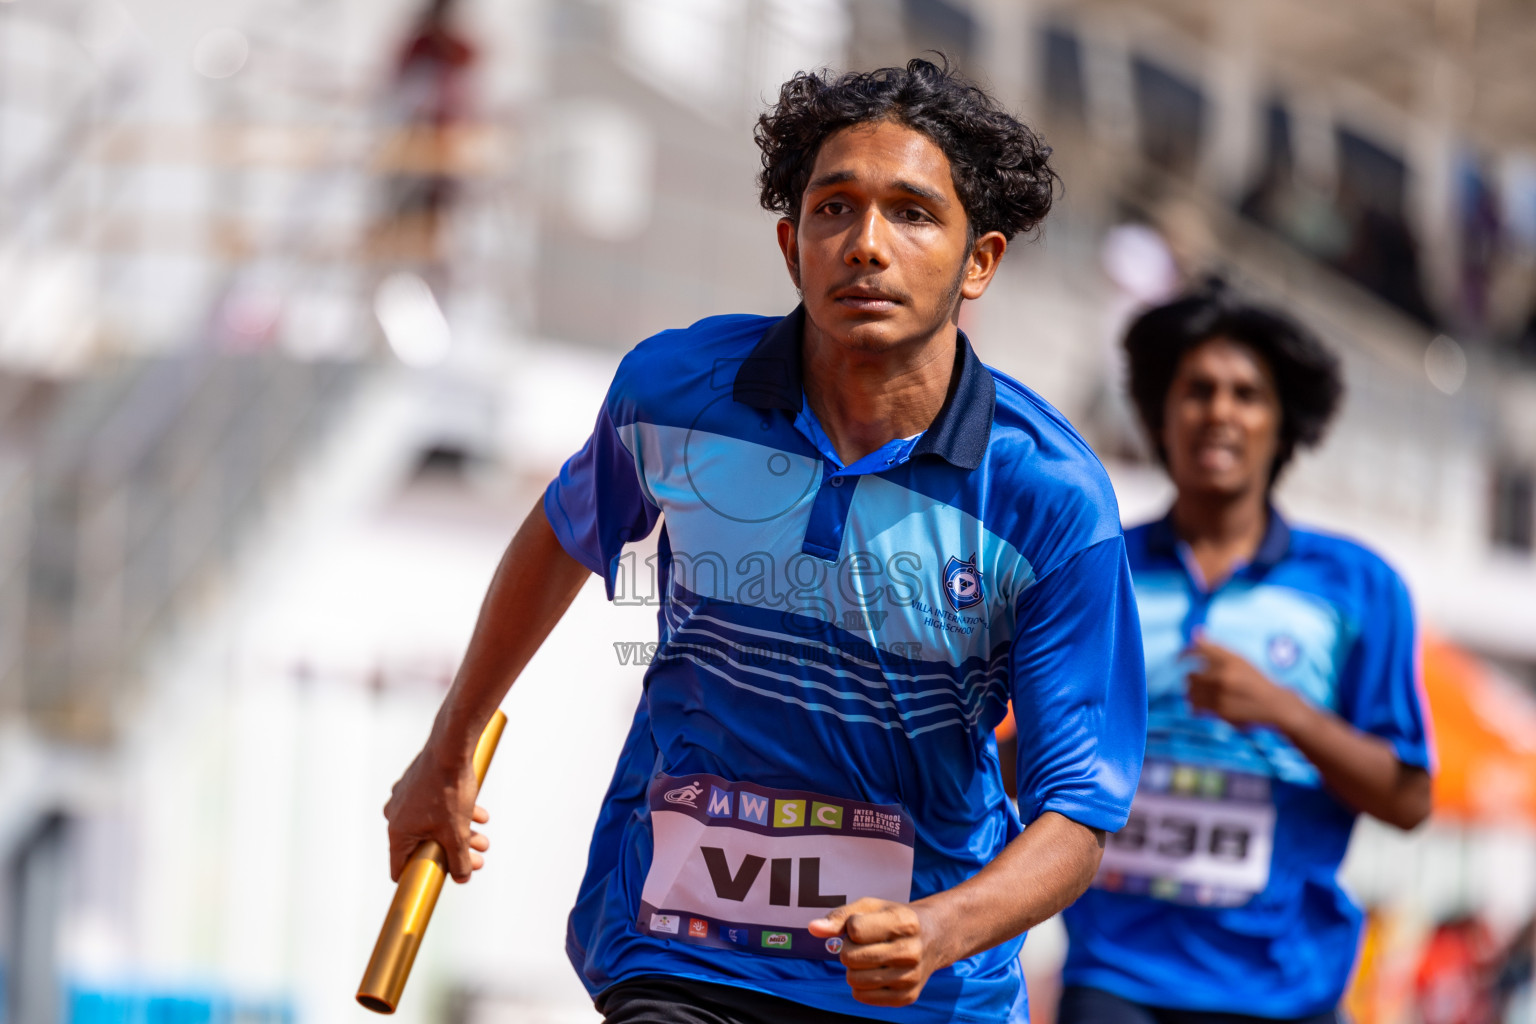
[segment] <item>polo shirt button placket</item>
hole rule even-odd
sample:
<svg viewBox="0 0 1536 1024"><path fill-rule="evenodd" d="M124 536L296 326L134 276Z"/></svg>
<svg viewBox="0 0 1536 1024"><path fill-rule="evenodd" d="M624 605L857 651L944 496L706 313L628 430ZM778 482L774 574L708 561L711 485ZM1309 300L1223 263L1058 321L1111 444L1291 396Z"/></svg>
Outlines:
<svg viewBox="0 0 1536 1024"><path fill-rule="evenodd" d="M830 481L832 487L839 487L843 486L845 477L835 476Z"/></svg>

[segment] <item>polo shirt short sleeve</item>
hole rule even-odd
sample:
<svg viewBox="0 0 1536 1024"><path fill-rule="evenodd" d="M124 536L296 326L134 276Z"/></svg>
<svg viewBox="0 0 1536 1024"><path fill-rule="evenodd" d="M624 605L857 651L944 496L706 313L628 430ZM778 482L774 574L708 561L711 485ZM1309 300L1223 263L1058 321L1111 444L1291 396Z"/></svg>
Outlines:
<svg viewBox="0 0 1536 1024"><path fill-rule="evenodd" d="M1338 1004L1354 961L1361 918L1336 878L1357 813L1325 789L1317 768L1275 730L1236 728L1214 716L1192 711L1184 694L1191 662L1184 653L1197 628L1211 641L1235 651L1277 682L1390 745L1404 765L1432 769L1426 714L1418 676L1414 619L1404 583L1379 557L1349 540L1290 526L1275 512L1255 560L1211 591L1189 572L1167 519L1128 532L1127 545L1143 631L1149 699L1147 754L1133 826L1110 840L1096 885L1065 913L1070 943L1064 979L1152 1006L1280 1018L1310 1017Z"/></svg>
<svg viewBox="0 0 1536 1024"><path fill-rule="evenodd" d="M1388 741L1402 764L1433 770L1433 750L1427 733L1428 723L1419 677L1418 645L1410 596L1401 578L1374 555L1365 562L1358 585L1361 605L1377 610L1362 627L1341 669L1338 696L1340 713L1357 728Z"/></svg>
<svg viewBox="0 0 1536 1024"><path fill-rule="evenodd" d="M1125 811L1136 788L1144 739L1144 715L1110 704L1121 696L1124 673L1131 670L1122 651L1140 633L1122 539L1115 535L1078 552L1023 594L1013 652L1013 693L1017 730L1019 811L1025 822L1051 810L1094 828L1116 831L1125 823Z"/></svg>
<svg viewBox="0 0 1536 1024"><path fill-rule="evenodd" d="M722 316L648 339L624 358L590 440L549 487L543 507L562 545L614 587L623 546L661 523L654 594L659 613L658 648L596 829L566 944L573 963L593 994L626 979L656 973L748 988L847 1014L897 1021L1020 1020L1028 1014L1014 940L935 973L915 1008L882 1010L853 1001L835 947L804 929L827 908L865 896L913 900L957 885L987 865L1024 824L1003 791L992 732L1012 698L1019 724L1025 822L1049 810L1109 830L1124 822L1140 765L1146 705L1140 643L1117 509L1104 471L1072 428L1036 394L981 364L962 334L956 347L956 384L930 429L844 465L804 400L799 356L803 311L784 318Z"/></svg>
<svg viewBox="0 0 1536 1024"><path fill-rule="evenodd" d="M565 463L557 480L547 489L544 502L546 516L566 550L587 568L604 578L609 599L613 599L618 559L625 544L648 536L660 515L660 509L644 488L644 479L636 455L620 434L619 423L632 427L635 412L627 397L633 382L629 379L638 360L628 359L621 365L585 446Z"/></svg>

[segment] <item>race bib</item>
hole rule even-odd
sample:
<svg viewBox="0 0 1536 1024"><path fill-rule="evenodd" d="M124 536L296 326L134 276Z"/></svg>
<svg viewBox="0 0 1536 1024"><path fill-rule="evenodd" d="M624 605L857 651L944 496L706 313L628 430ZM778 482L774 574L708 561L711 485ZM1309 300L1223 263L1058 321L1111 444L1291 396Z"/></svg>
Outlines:
<svg viewBox="0 0 1536 1024"><path fill-rule="evenodd" d="M800 791L778 790L701 774L675 778L658 774L648 792L653 838L652 862L642 890L637 927L653 937L717 947L807 958L836 959L843 940L812 937L805 925L833 908L867 896L906 903L910 897L916 829L901 805L875 805Z"/></svg>
<svg viewBox="0 0 1536 1024"><path fill-rule="evenodd" d="M1268 777L1149 759L1144 765L1141 781L1125 828L1109 836L1094 886L1103 890L1150 896L1184 904L1224 907L1244 905L1266 887L1269 878L1275 818Z"/></svg>

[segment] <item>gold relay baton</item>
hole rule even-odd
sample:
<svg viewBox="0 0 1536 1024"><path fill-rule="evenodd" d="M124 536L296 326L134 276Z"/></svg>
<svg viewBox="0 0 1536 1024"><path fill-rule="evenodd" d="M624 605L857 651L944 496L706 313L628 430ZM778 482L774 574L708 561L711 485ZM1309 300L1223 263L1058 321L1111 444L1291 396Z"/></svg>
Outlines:
<svg viewBox="0 0 1536 1024"><path fill-rule="evenodd" d="M445 851L437 842L428 840L414 851L401 874L396 891L356 996L357 1002L367 1009L383 1014L395 1012L447 874ZM473 767L478 793L507 721L505 713L498 709L481 734L473 755Z"/></svg>

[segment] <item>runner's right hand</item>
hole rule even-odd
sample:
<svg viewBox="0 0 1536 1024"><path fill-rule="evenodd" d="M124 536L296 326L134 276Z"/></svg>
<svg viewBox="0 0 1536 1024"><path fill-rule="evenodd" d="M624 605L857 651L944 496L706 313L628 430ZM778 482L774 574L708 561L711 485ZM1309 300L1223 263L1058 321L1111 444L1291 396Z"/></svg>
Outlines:
<svg viewBox="0 0 1536 1024"><path fill-rule="evenodd" d="M846 970L846 980L856 1000L869 1005L900 1007L916 1002L932 972L948 963L938 952L938 930L928 911L921 906L866 897L838 907L808 924L808 932L821 939L840 935L846 940L838 957Z"/></svg>
<svg viewBox="0 0 1536 1024"><path fill-rule="evenodd" d="M388 822L391 878L397 882L412 853L424 842L435 839L445 851L448 871L457 883L468 882L472 872L484 866L483 853L489 849L489 839L470 826L489 822L488 811L473 802L477 787L471 759L444 757L430 740L393 787L391 796L382 810Z"/></svg>

